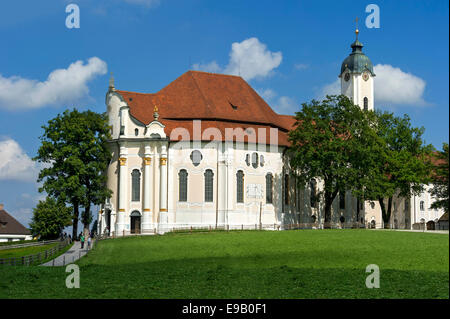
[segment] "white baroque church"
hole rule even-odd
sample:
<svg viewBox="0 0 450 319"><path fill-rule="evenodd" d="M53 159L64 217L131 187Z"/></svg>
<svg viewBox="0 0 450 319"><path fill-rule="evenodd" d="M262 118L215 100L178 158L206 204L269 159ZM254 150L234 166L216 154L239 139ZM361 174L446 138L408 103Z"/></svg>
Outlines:
<svg viewBox="0 0 450 319"><path fill-rule="evenodd" d="M294 116L277 114L244 79L238 76L192 71L188 71L156 93L138 93L116 89L112 78L106 96L107 113L112 130L110 144L112 158L107 171L108 180L107 185L113 192L112 197L100 209L98 219L98 231L119 236L128 234L163 233L174 228L188 227L271 228L284 228L289 224L300 224L304 227L323 228L324 206L316 197L321 185L321 180L312 180L308 185L298 186L285 152L289 146L288 133L295 122ZM344 60L340 71L341 91L362 108L374 110L374 75L372 62L362 51L363 46L356 38L349 56ZM357 227L367 224L366 215L369 203L361 203L349 193L338 195L333 205L332 223Z"/></svg>

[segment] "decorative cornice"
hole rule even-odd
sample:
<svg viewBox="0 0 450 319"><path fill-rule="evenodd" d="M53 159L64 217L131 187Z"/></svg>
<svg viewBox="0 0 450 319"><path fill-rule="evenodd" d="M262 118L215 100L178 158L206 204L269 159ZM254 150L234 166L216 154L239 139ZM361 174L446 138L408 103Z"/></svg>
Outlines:
<svg viewBox="0 0 450 319"><path fill-rule="evenodd" d="M160 212L167 212L167 209L162 208L161 210L160 208Z"/></svg>
<svg viewBox="0 0 450 319"><path fill-rule="evenodd" d="M160 165L162 166L166 165L167 161L167 158L160 158Z"/></svg>
<svg viewBox="0 0 450 319"><path fill-rule="evenodd" d="M151 209L145 209L142 211L147 212L151 212Z"/></svg>
<svg viewBox="0 0 450 319"><path fill-rule="evenodd" d="M151 165L151 162L152 158L150 157L144 157L144 164L147 165Z"/></svg>
<svg viewBox="0 0 450 319"><path fill-rule="evenodd" d="M120 166L125 166L126 164L127 158L121 157L120 159L119 157Z"/></svg>
<svg viewBox="0 0 450 319"><path fill-rule="evenodd" d="M119 209L119 212L125 212L125 209Z"/></svg>

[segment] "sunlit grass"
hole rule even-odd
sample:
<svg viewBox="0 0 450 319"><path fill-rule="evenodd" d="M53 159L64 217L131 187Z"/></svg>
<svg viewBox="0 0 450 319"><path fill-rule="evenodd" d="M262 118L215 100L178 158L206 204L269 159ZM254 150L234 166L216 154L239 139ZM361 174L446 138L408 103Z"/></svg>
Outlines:
<svg viewBox="0 0 450 319"><path fill-rule="evenodd" d="M421 233L363 230L298 230L294 231L253 231L182 234L112 239L99 242L96 248L79 261L81 278L80 289L66 289L65 284L65 267L0 267L0 297L27 298L254 298L449 298L449 235ZM366 268L370 263L380 266L380 289L369 289L365 286ZM45 288L46 295L39 294Z"/></svg>

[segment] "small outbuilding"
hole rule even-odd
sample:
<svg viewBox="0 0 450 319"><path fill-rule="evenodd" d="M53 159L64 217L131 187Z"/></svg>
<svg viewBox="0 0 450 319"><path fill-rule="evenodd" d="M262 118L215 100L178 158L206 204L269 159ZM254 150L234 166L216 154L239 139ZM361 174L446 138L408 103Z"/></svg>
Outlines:
<svg viewBox="0 0 450 319"><path fill-rule="evenodd" d="M0 242L16 241L25 240L31 240L32 236L30 230L25 227L12 216L4 210L4 205L0 203Z"/></svg>

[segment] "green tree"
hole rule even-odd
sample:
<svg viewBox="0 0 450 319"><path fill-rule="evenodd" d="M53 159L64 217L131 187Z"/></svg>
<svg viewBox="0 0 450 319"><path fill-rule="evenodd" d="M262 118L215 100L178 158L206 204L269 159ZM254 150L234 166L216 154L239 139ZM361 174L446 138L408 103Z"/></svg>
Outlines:
<svg viewBox="0 0 450 319"><path fill-rule="evenodd" d="M289 152L291 167L299 173L298 180L303 186L314 178L320 178L324 184L322 193L325 201L325 228L330 226L332 204L338 193L353 189L358 184L361 189L366 179L361 179L361 171L360 167L364 162L360 160L368 151L363 142L370 139L371 135L366 134L371 131L368 119L360 108L354 104L344 95L334 96L328 96L322 101L313 100L309 103L302 104L302 110L296 113L296 121L295 128L289 132L289 139L292 145Z"/></svg>
<svg viewBox="0 0 450 319"><path fill-rule="evenodd" d="M433 169L432 177L432 181L433 185L430 191L431 194L436 200L432 203L431 208L435 208L437 209L442 208L445 212L449 213L449 147L448 143L443 143L443 151L439 151L435 153L436 158Z"/></svg>
<svg viewBox="0 0 450 319"><path fill-rule="evenodd" d="M106 177L105 172L111 156L107 146L107 141L110 137L106 115L90 111L80 112L75 109L71 111L67 110L48 122L48 126L43 126L44 133L40 138L42 143L34 160L47 164L39 173L38 182L43 182L40 192L46 191L50 195L65 203L70 204L73 208L72 218L73 222L73 237L77 237L80 206L84 208L81 219L87 231L92 218L90 209L91 205L97 205L103 203L112 192L106 188Z"/></svg>
<svg viewBox="0 0 450 319"><path fill-rule="evenodd" d="M371 153L368 168L368 175L371 181L364 189L365 198L371 200L377 200L381 208L384 227L389 227L390 216L391 217L393 198L395 195L406 198L420 194L424 189L424 185L428 183L430 179L430 155L433 148L431 145L426 145L422 139L424 128L416 128L411 126L410 119L406 114L402 117L397 117L389 112L384 112L376 111L376 123L373 128L378 136L383 142L382 147L378 148L376 152ZM387 199L387 208L386 206L385 199Z"/></svg>
<svg viewBox="0 0 450 319"><path fill-rule="evenodd" d="M46 200L39 202L33 212L32 222L30 224L31 231L34 236L40 236L41 239L55 239L59 237L64 227L71 225L71 213L70 215L71 208L65 206L64 203L58 202L53 197L47 197Z"/></svg>

